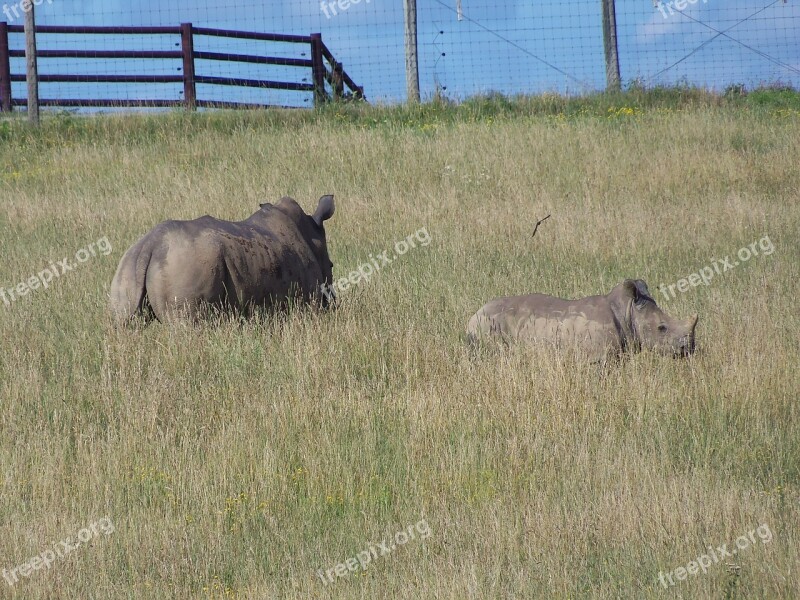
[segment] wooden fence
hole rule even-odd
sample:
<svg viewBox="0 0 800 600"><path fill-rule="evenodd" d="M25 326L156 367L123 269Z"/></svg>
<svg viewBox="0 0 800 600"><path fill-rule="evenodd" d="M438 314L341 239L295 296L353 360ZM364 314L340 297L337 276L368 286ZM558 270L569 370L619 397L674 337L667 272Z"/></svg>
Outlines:
<svg viewBox="0 0 800 600"><path fill-rule="evenodd" d="M313 93L315 107L327 101L350 98L364 99L364 89L356 85L323 42L320 34L316 33L309 36L251 32L193 27L192 23L184 23L177 27L94 27L72 26L36 26L36 35L57 34L173 35L180 36L180 50L168 51L156 51L37 50L37 58L112 59L171 59L182 61L178 75L111 74L43 74L40 66L39 82L90 83L183 83L183 99L42 98L39 102L41 106L76 107L185 107L188 111L200 107L237 108L266 107L267 103L222 102L198 99L196 85L201 84L296 91ZM194 46L195 36L209 36L233 39L302 44L309 45L309 58L294 58L195 51ZM211 76L196 73L195 60L219 61L310 69L311 82L297 81L279 81ZM11 83L27 81L25 74L10 73L10 58L26 56L24 49L10 49L9 44L9 33L24 33L24 27L0 22L0 112L10 112L13 106L27 106L27 99L13 98Z"/></svg>

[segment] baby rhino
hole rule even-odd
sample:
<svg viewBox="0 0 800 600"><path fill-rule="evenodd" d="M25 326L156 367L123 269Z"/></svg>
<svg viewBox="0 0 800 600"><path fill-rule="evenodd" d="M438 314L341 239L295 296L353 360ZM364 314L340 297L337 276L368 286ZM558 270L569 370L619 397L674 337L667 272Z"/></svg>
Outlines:
<svg viewBox="0 0 800 600"><path fill-rule="evenodd" d="M651 296L644 281L627 279L613 288L607 296L593 296L576 300L566 300L539 294L494 299L485 305L472 316L467 327L468 338L472 341L492 337L506 341L521 340L534 343L548 342L559 348L573 348L595 360L628 351L636 352L645 347L667 355L686 356L695 351L695 329L698 319L697 314L686 320L672 318L661 310Z"/></svg>

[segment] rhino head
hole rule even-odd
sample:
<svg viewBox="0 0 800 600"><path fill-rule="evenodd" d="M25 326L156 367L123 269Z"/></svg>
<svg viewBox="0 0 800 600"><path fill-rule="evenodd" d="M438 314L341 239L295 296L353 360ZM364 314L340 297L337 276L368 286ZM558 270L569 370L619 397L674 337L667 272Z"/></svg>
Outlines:
<svg viewBox="0 0 800 600"><path fill-rule="evenodd" d="M627 279L612 290L609 295L612 309L623 330L626 342L637 348L647 348L666 355L685 357L695 351L695 329L698 319L697 314L685 320L673 318L660 309L650 294L645 281Z"/></svg>
<svg viewBox="0 0 800 600"><path fill-rule="evenodd" d="M334 199L334 195L327 195L320 198L317 209L311 218L318 230L312 242L312 249L320 265L323 276L323 282L329 286L333 283L333 276L332 272L333 264L329 257L325 232L323 223L332 217L335 210ZM325 302L325 296L322 301ZM333 297L335 301L335 294Z"/></svg>
<svg viewBox="0 0 800 600"><path fill-rule="evenodd" d="M310 219L315 226L311 238L311 248L321 268L323 279L323 288L331 291L320 295L321 305L326 308L336 304L336 294L332 286L333 280L332 269L333 265L328 253L324 222L333 216L335 208L333 195L325 195L320 198L317 209Z"/></svg>
<svg viewBox="0 0 800 600"><path fill-rule="evenodd" d="M324 195L319 199L317 207L313 215L307 215L293 199L288 197L282 198L274 207L289 215L298 228L300 233L310 249L321 272L322 280L319 284L319 290L328 290L328 293L318 293L317 297L324 308L335 305L336 296L333 286L333 264L329 257L324 222L332 217L335 210L334 195ZM262 204L262 208L270 205Z"/></svg>

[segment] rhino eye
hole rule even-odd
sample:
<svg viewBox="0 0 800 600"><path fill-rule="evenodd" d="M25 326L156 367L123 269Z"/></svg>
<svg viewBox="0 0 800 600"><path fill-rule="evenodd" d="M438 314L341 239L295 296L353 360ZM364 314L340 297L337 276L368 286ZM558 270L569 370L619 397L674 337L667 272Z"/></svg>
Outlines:
<svg viewBox="0 0 800 600"><path fill-rule="evenodd" d="M658 327L658 331L663 333L667 331L667 326L663 324L660 324Z"/></svg>

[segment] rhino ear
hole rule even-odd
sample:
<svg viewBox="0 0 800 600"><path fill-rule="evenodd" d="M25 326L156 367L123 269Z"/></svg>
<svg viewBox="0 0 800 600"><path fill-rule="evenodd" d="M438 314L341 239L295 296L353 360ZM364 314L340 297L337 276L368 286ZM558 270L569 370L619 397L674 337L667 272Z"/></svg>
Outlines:
<svg viewBox="0 0 800 600"><path fill-rule="evenodd" d="M626 292L628 292L638 306L640 306L646 302L655 302L651 296L646 283L642 280L633 280L629 279L624 282Z"/></svg>
<svg viewBox="0 0 800 600"><path fill-rule="evenodd" d="M330 219L333 215L335 210L334 199L334 195L325 195L320 198L317 209L312 217L316 224L321 227L324 221Z"/></svg>
<svg viewBox="0 0 800 600"><path fill-rule="evenodd" d="M652 299L647 284L642 280L638 279L634 281L637 292L642 296Z"/></svg>

